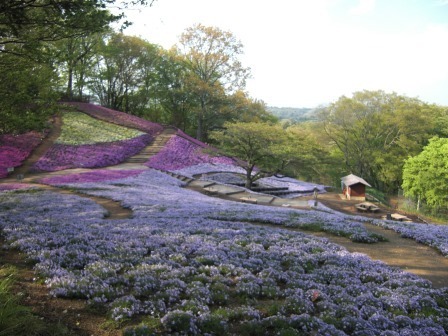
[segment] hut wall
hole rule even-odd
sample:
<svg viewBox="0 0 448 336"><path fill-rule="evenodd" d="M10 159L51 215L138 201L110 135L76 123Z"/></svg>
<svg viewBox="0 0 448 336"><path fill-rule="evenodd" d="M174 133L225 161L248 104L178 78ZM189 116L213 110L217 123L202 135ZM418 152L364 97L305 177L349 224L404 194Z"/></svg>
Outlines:
<svg viewBox="0 0 448 336"><path fill-rule="evenodd" d="M365 185L360 183L356 183L358 184L351 185L350 188L350 192L351 196L356 197L365 197Z"/></svg>

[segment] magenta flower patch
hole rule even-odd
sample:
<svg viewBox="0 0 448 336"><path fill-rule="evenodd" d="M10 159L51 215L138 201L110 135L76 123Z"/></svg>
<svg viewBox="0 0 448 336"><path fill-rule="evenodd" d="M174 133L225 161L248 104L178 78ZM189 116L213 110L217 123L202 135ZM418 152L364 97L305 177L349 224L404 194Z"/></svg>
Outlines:
<svg viewBox="0 0 448 336"><path fill-rule="evenodd" d="M231 158L219 156L213 156L203 152L203 149L208 146L196 140L192 141L184 136L175 135L170 139L162 150L157 154L149 159L146 165L155 169L170 170L175 170L203 163L222 164L234 165L234 162Z"/></svg>
<svg viewBox="0 0 448 336"><path fill-rule="evenodd" d="M15 136L13 135L0 135L0 178L6 177L8 173L7 169L10 168L20 166L24 160L28 157L33 149L38 145L39 145L43 136L42 134L34 131Z"/></svg>
<svg viewBox="0 0 448 336"><path fill-rule="evenodd" d="M10 183L6 184L0 184L0 192L3 191L7 191L23 189L27 189L34 188L28 184L20 183Z"/></svg>
<svg viewBox="0 0 448 336"><path fill-rule="evenodd" d="M96 144L75 146L59 144L54 144L39 160L32 168L37 171L57 171L66 169L81 168L99 168L118 164L130 157L138 153L147 145L152 141L152 137L148 134L147 134L128 140L120 141L109 143L100 143Z"/></svg>

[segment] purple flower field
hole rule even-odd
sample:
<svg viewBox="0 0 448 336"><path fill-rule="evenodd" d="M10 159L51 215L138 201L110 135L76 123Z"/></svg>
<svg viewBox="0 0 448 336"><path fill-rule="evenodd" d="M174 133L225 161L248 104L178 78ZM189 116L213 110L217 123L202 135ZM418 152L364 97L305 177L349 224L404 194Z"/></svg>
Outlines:
<svg viewBox="0 0 448 336"><path fill-rule="evenodd" d="M7 168L16 167L21 165L23 161L27 158L35 147L39 145L44 135L40 133L32 131L24 134L18 135L0 135L0 178L5 178L8 174Z"/></svg>
<svg viewBox="0 0 448 336"><path fill-rule="evenodd" d="M49 177L40 179L38 183L53 185L55 186L72 183L81 183L96 182L109 181L113 180L122 179L131 176L135 176L140 174L145 170L117 170L99 169L89 172Z"/></svg>
<svg viewBox="0 0 448 336"><path fill-rule="evenodd" d="M96 168L114 165L122 162L129 157L138 153L152 141L152 136L148 134L144 134L133 139L108 143L100 143L89 145L80 145L76 146L72 145L54 144L33 166L34 171L56 171L75 168Z"/></svg>
<svg viewBox="0 0 448 336"><path fill-rule="evenodd" d="M169 171L173 171L192 166L205 163L214 164L223 164L234 165L233 161L231 158L219 156L213 156L204 152L203 151L206 145L197 141L193 142L184 136L175 135L170 139L162 150L157 154L151 157L146 164L149 167Z"/></svg>
<svg viewBox="0 0 448 336"><path fill-rule="evenodd" d="M430 282L357 253L351 253L327 240L282 228L317 223L343 229L349 226L360 227L357 217L319 211L306 211L239 203L213 198L182 188L182 182L154 170L147 170L137 175L106 182L72 183L66 184L88 194L105 196L120 202L134 211L134 218L126 220L104 220L105 211L91 200L46 191L29 193L0 192L0 227L8 243L24 251L35 263L35 269L39 277L45 280L54 296L84 299L94 308L106 309L111 319L122 322L139 315L145 316L142 323L127 328L123 335L251 335L255 334L290 335L448 335L448 289L433 289ZM255 223L260 221L278 226L263 226Z"/></svg>

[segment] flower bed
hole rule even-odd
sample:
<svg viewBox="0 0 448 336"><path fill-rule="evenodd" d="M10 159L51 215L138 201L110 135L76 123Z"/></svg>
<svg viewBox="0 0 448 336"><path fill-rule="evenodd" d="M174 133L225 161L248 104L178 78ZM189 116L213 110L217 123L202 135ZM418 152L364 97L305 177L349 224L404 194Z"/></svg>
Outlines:
<svg viewBox="0 0 448 336"><path fill-rule="evenodd" d="M150 158L146 164L147 166L152 168L170 171L178 170L184 168L204 163L217 164L224 164L231 165L235 163L231 158L219 156L213 156L204 152L205 144L200 145L196 142L191 141L182 136L174 135L158 153Z"/></svg>
<svg viewBox="0 0 448 336"><path fill-rule="evenodd" d="M69 298L84 298L94 308L107 309L111 318L118 321L128 320L137 315L146 315L142 324L128 329L124 335L211 334L242 334L391 335L446 335L448 328L448 291L433 289L428 281L359 254L348 253L345 249L326 240L287 230L248 224L239 220L257 221L267 217L272 222L310 223L318 221L341 222L352 217L314 212L238 203L212 198L181 188L181 182L163 174L150 170L137 176L103 183L72 184L88 193L112 197L135 210L134 218L127 220L105 220L99 206L87 199L48 192L21 194L7 193L0 196L0 225L8 242L26 252L36 263L35 270L43 277L54 295Z"/></svg>
<svg viewBox="0 0 448 336"><path fill-rule="evenodd" d="M20 183L8 183L6 184L0 184L0 192L5 191L10 191L28 189L34 189L35 187L28 185L30 184Z"/></svg>
<svg viewBox="0 0 448 336"><path fill-rule="evenodd" d="M72 145L80 145L113 142L127 140L143 135L145 133L129 128L120 126L107 122L101 121L79 112L65 112L62 117L63 121L63 125L61 133L56 142L57 144Z"/></svg>
<svg viewBox="0 0 448 336"><path fill-rule="evenodd" d="M94 171L76 174L72 174L66 175L49 177L40 179L39 183L52 185L56 186L61 185L72 183L82 183L95 182L110 181L114 180L121 179L131 176L135 176L140 174L145 170L114 170L100 169Z"/></svg>
<svg viewBox="0 0 448 336"><path fill-rule="evenodd" d="M0 135L0 178L6 177L8 173L7 169L10 168L20 166L22 163L30 154L35 147L40 144L43 136L42 134L34 131L23 134L14 136L15 135Z"/></svg>
<svg viewBox="0 0 448 336"><path fill-rule="evenodd" d="M159 133L163 130L163 126L129 114L106 108L101 106L88 103L74 102L68 102L63 104L71 105L75 107L79 110L89 115L98 119L124 126L137 129L141 131L145 132L154 136Z"/></svg>
<svg viewBox="0 0 448 336"><path fill-rule="evenodd" d="M109 143L100 143L96 144L75 146L59 144L54 145L31 167L36 171L55 171L76 168L96 168L109 166L117 164L138 153L153 140L149 134L145 134L138 137L128 140Z"/></svg>

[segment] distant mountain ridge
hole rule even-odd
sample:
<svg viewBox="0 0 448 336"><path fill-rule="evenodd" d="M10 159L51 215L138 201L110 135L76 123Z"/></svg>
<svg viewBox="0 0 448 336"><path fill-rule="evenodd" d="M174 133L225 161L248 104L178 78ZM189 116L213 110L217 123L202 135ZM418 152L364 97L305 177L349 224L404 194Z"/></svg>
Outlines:
<svg viewBox="0 0 448 336"><path fill-rule="evenodd" d="M272 107L270 106L266 109L275 116L282 120L283 119L287 119L298 122L313 121L317 120L316 112L316 108L304 108L282 107Z"/></svg>

